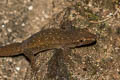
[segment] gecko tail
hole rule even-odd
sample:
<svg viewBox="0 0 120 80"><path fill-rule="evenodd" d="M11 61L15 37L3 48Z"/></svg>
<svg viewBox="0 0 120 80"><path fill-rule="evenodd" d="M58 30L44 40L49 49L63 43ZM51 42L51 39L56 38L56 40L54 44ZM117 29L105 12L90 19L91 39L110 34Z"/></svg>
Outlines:
<svg viewBox="0 0 120 80"><path fill-rule="evenodd" d="M5 46L1 46L0 49L0 56L6 56L4 57L10 56L14 56L19 54L22 53L21 47L21 43L13 43Z"/></svg>

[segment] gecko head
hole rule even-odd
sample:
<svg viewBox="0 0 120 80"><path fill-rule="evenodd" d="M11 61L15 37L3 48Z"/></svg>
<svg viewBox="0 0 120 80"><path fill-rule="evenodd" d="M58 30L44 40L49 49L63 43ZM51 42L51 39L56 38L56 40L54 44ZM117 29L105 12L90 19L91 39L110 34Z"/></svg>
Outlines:
<svg viewBox="0 0 120 80"><path fill-rule="evenodd" d="M74 38L72 42L74 43L72 43L74 46L75 47L86 45L89 45L96 42L96 35L91 33L86 29L82 29L74 31L73 36Z"/></svg>

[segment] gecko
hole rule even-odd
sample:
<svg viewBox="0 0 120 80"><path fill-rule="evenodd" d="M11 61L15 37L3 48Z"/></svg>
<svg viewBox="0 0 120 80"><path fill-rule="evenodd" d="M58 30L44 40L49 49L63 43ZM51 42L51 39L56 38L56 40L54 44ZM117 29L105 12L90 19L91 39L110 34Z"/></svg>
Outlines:
<svg viewBox="0 0 120 80"><path fill-rule="evenodd" d="M16 43L12 43L8 45L2 46L0 48L0 57L6 57L13 56L17 55L22 54L29 60L31 67L33 71L36 71L37 67L36 69L35 62L35 56L36 54L41 52L44 51L54 49L52 50L57 49L63 49L63 50L67 48L68 49L74 48L76 47L90 44L96 41L96 35L91 33L86 29L77 29L79 28L71 29L61 29L49 28L51 29L46 29L38 32L34 34L25 40L21 41L23 42Z"/></svg>

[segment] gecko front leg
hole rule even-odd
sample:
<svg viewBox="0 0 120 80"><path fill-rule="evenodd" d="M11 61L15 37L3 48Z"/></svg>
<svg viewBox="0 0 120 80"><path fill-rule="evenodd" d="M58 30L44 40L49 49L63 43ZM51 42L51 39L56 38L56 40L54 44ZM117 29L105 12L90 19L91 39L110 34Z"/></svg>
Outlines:
<svg viewBox="0 0 120 80"><path fill-rule="evenodd" d="M70 80L71 78L69 71L68 71L66 63L64 63L65 61L64 57L65 59L68 55L66 54L69 54L69 49L54 49L55 52L54 53L52 57L48 63L48 72L44 79L45 80L49 80L47 79L54 80L62 80L67 79L65 80Z"/></svg>

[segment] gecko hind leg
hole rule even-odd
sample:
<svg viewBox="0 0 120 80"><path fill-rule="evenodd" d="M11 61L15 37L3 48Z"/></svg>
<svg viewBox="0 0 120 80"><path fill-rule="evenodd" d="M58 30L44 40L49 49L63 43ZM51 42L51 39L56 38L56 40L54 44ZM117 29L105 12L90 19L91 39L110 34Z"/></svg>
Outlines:
<svg viewBox="0 0 120 80"><path fill-rule="evenodd" d="M31 67L33 75L33 77L34 75L36 79L37 78L37 74L38 68L36 64L35 65L36 62L35 57L33 51L27 50L25 50L24 53L25 57L29 60Z"/></svg>

